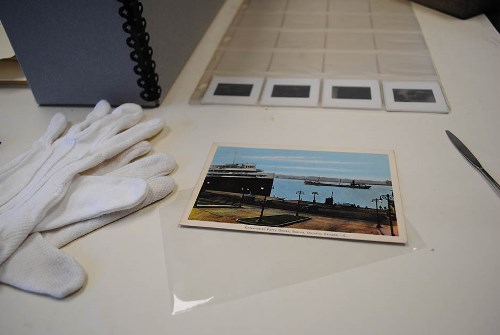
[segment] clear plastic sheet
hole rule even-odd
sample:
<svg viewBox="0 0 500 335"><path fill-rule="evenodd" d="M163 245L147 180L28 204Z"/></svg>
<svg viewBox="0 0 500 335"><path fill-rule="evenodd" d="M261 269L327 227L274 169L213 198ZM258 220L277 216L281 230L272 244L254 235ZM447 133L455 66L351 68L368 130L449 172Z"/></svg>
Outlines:
<svg viewBox="0 0 500 335"><path fill-rule="evenodd" d="M346 270L424 249L426 245L407 219L408 244L404 245L386 244L378 242L366 242L324 239L311 237L288 236L209 229L180 227L179 222L193 190L178 190L169 200L160 207L160 216L162 225L166 264L170 289L173 315L191 310L198 307L235 300L272 290L334 274Z"/></svg>
<svg viewBox="0 0 500 335"><path fill-rule="evenodd" d="M245 0L222 39L213 57L192 96L191 103L196 104L200 102L212 78L219 76L272 78L294 78L341 79L425 81L440 81L418 22L409 1L399 0Z"/></svg>

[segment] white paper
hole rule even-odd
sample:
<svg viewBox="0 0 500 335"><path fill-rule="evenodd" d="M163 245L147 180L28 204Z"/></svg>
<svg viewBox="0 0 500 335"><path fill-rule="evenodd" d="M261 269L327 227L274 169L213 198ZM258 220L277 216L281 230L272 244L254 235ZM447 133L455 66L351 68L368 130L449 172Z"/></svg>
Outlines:
<svg viewBox="0 0 500 335"><path fill-rule="evenodd" d="M3 26L0 21L0 60L6 58L10 58L16 55L12 47L7 35Z"/></svg>

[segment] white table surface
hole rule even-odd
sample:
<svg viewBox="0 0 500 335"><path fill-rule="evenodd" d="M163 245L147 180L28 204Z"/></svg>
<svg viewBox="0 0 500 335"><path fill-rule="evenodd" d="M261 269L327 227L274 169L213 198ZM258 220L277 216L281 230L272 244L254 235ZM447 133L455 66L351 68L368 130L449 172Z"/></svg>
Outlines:
<svg viewBox="0 0 500 335"><path fill-rule="evenodd" d="M155 151L172 153L179 166L173 174L178 190L170 197L66 246L63 250L75 257L88 272L88 282L80 292L62 301L26 293L0 284L0 334L7 334L379 334L499 334L500 327L500 198L478 172L472 168L452 146L443 130L450 129L464 141L496 179L500 181L500 65L500 36L483 15L463 22L418 5L414 7L452 110L448 115L362 111L281 108L189 106L188 99L240 1L229 0L159 109L147 110L148 118L162 117L168 127L153 141ZM319 278L223 303L213 304L172 315L172 293L167 282L169 269L166 265L162 233L165 226L178 224L160 219L160 209L181 213L186 202L177 198L194 187L212 142L243 142L263 144L395 149L405 215L426 245L418 251ZM54 113L63 112L73 123L82 120L91 109L82 107L38 107L28 88L2 88L0 95L0 162L5 162L27 149L43 131Z"/></svg>

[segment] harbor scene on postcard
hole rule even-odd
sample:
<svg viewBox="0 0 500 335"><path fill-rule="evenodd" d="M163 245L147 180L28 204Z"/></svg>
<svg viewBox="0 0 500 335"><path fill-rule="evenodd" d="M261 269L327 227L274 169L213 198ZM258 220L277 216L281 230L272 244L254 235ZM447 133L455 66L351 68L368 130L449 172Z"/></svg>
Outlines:
<svg viewBox="0 0 500 335"><path fill-rule="evenodd" d="M300 230L394 236L398 236L398 218L394 201L394 191L388 154L380 153L338 152L236 147L218 147L203 178L202 183L193 206L189 214L189 220L243 225L254 227L273 227Z"/></svg>
<svg viewBox="0 0 500 335"><path fill-rule="evenodd" d="M292 200L297 198L296 192L300 190L304 192L302 198L306 201L312 201L315 199L317 203L325 203L327 198L333 197L334 202L338 204L351 205L362 207L374 207L375 203L371 201L382 194L391 194L392 190L392 185L368 185L372 187L365 189L361 189L345 187L326 186L306 185L303 180L286 179L278 177L274 179L273 188L271 195L275 197ZM351 179L346 182L351 183Z"/></svg>

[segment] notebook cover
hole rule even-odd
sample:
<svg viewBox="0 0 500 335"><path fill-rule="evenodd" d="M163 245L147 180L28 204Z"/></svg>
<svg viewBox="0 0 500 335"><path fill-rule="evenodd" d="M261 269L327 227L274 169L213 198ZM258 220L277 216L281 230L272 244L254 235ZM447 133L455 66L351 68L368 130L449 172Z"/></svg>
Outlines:
<svg viewBox="0 0 500 335"><path fill-rule="evenodd" d="M466 19L485 12L492 8L496 0L412 0L412 1L428 7L442 12L453 16L462 19Z"/></svg>
<svg viewBox="0 0 500 335"><path fill-rule="evenodd" d="M224 0L191 0L175 1L146 0L142 2L143 6L142 15L146 23L145 29L150 35L149 44L153 50L151 57L156 63L155 71L158 75L161 92L158 97L147 102L140 94L145 90L137 85L140 77L133 69L139 63L130 56L134 50L125 42L132 34L124 30L124 24L127 20L121 14L120 9L126 4L138 3L138 1L94 0L80 1L74 0L58 1L54 0L40 1L19 0L15 1L0 0L1 7L0 17L37 102L41 105L94 105L99 99L106 99L115 105L127 102L132 102L147 106L155 106L159 104L174 81L220 7Z"/></svg>

